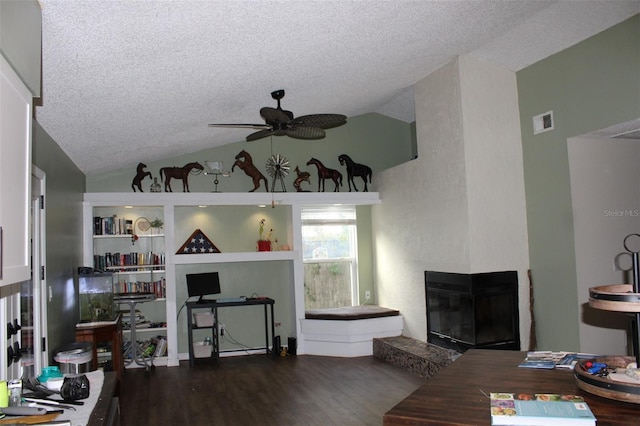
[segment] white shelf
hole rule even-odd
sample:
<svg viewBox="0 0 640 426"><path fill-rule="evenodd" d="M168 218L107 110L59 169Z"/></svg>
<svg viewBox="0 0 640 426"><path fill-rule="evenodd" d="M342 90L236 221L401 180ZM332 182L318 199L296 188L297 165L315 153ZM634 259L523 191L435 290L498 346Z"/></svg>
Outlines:
<svg viewBox="0 0 640 426"><path fill-rule="evenodd" d="M175 255L173 258L176 265L208 263L223 263L246 262L294 260L298 256L298 251L273 251L271 252L248 252L226 253L192 254L185 254Z"/></svg>
<svg viewBox="0 0 640 426"><path fill-rule="evenodd" d="M160 274L165 273L165 269L149 269L156 267L164 267L164 265L134 265L129 266L119 266L107 267L106 270L115 274L123 275L138 274L146 274L155 273Z"/></svg>
<svg viewBox="0 0 640 426"><path fill-rule="evenodd" d="M166 332L167 328L168 327L148 327L144 328L136 328L136 334L139 333L147 333L151 332L164 331ZM129 329L122 329L123 333L129 333L132 331Z"/></svg>
<svg viewBox="0 0 640 426"><path fill-rule="evenodd" d="M91 203L94 207L127 205L136 206L173 206L224 205L228 206L235 205L271 205L273 200L274 205L327 205L334 204L357 205L368 205L381 203L379 193L375 192L314 192L254 193L160 193L139 193L125 192L123 193L84 193L84 201Z"/></svg>
<svg viewBox="0 0 640 426"><path fill-rule="evenodd" d="M93 235L94 240L95 239L109 239L126 238L131 239L133 234L101 234L99 235ZM164 237L164 234L134 234L139 238L151 238Z"/></svg>
<svg viewBox="0 0 640 426"><path fill-rule="evenodd" d="M161 302L166 301L166 298L158 298L151 300L143 302L146 303ZM122 301L115 301L115 303L122 304L126 304L126 302ZM134 293L126 293L129 294L136 294Z"/></svg>
<svg viewBox="0 0 640 426"><path fill-rule="evenodd" d="M167 356L163 356L161 357L154 357L153 361L153 365L156 366L165 366L169 365L168 357ZM125 366L126 369L133 369L144 368L144 366L142 366L134 362L131 363L126 365ZM129 358L125 358L125 362L127 362L131 360ZM177 363L176 366L178 365Z"/></svg>

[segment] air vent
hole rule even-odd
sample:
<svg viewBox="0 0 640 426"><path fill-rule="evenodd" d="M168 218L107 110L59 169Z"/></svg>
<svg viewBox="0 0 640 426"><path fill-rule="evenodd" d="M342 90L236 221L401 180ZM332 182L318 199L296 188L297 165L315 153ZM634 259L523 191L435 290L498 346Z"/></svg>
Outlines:
<svg viewBox="0 0 640 426"><path fill-rule="evenodd" d="M542 114L533 117L533 125L534 135L544 132L549 131L554 129L553 111L549 111Z"/></svg>

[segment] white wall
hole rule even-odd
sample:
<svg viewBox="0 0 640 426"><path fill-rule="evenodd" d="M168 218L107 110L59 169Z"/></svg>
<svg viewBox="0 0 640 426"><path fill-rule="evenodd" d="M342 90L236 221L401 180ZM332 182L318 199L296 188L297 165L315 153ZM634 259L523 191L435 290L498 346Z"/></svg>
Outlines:
<svg viewBox="0 0 640 426"><path fill-rule="evenodd" d="M588 306L589 287L611 284L632 283L633 275L614 270L613 263L617 254L625 251L623 245L624 238L629 234L638 232L640 205L640 195L638 191L640 150L640 143L636 140L578 137L567 139L568 146L574 225L579 313L580 350L585 352L623 354L630 353L626 348L629 317L622 314L592 309ZM630 266L630 260L626 257L624 266Z"/></svg>
<svg viewBox="0 0 640 426"><path fill-rule="evenodd" d="M379 304L400 309L405 318L404 335L426 341L426 313L424 289L424 270L436 270L450 272L471 273L518 269L520 282L520 318L523 347L527 346L529 326L527 269L528 265L528 240L526 226L522 156L515 75L509 71L469 57L463 57L436 71L415 85L418 159L378 174L377 183L383 203L373 208L374 241L377 263L375 274Z"/></svg>

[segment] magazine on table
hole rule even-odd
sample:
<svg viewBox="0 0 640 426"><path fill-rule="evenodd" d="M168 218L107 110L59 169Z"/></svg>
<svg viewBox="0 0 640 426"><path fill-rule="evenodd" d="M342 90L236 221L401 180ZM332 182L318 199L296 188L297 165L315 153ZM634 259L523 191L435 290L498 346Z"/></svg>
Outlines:
<svg viewBox="0 0 640 426"><path fill-rule="evenodd" d="M562 368L565 369L573 369L575 365L579 360L597 358L599 355L594 354L562 351L529 351L523 361L519 365L519 367L527 368L546 369Z"/></svg>

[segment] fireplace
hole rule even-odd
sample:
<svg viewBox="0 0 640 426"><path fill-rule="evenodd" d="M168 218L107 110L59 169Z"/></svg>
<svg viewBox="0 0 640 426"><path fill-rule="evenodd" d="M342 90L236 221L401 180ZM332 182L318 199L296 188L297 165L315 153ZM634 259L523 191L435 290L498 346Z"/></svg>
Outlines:
<svg viewBox="0 0 640 426"><path fill-rule="evenodd" d="M436 345L462 352L472 348L515 350L520 350L518 298L518 279L516 271L509 271L469 274L425 271L425 279L427 326L427 341Z"/></svg>

